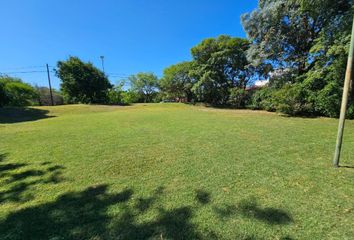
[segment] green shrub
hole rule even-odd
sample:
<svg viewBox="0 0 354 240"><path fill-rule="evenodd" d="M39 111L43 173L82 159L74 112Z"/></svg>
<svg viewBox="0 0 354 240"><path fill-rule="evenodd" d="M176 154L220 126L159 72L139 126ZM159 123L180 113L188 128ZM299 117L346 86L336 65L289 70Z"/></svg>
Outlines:
<svg viewBox="0 0 354 240"><path fill-rule="evenodd" d="M123 92L122 95L122 100L123 104L128 104L135 103L139 101L139 94L134 91L130 90Z"/></svg>
<svg viewBox="0 0 354 240"><path fill-rule="evenodd" d="M272 95L274 91L272 88L267 87L263 87L258 89L250 91L249 103L248 101L247 107L255 110L259 110L274 111L276 110L274 102L272 98Z"/></svg>
<svg viewBox="0 0 354 240"><path fill-rule="evenodd" d="M0 105L3 106L22 106L33 105L35 99L38 99L38 94L36 90L30 85L22 82L20 79L9 77L5 76L7 77L0 77L0 91L1 95L0 100Z"/></svg>
<svg viewBox="0 0 354 240"><path fill-rule="evenodd" d="M280 89L274 92L273 97L275 105L276 110L283 113L290 115L302 115L311 116L316 114L314 103L310 100L309 96L310 94L306 88L303 84L286 84Z"/></svg>
<svg viewBox="0 0 354 240"><path fill-rule="evenodd" d="M237 108L244 108L246 104L248 96L249 96L247 91L245 89L241 88L232 88L230 91L230 93L228 103L229 104L234 107Z"/></svg>
<svg viewBox="0 0 354 240"><path fill-rule="evenodd" d="M108 91L108 103L114 105L120 105L124 104L123 95L124 91L122 90L122 86L120 85L114 87Z"/></svg>

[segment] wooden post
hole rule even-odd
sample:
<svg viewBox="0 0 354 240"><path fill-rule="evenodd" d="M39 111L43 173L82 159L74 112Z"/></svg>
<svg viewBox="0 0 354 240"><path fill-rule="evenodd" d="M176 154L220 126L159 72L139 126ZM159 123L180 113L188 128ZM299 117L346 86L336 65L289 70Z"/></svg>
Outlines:
<svg viewBox="0 0 354 240"><path fill-rule="evenodd" d="M54 106L53 96L52 91L51 84L50 75L49 68L48 64L46 64L47 72L49 86L51 101L51 105Z"/></svg>
<svg viewBox="0 0 354 240"><path fill-rule="evenodd" d="M353 59L354 51L354 19L353 21L352 33L351 40L349 54L348 58L346 74L344 84L342 100L340 114L339 122L337 139L334 157L333 163L334 167L339 167L340 156L342 145L343 136L345 121L347 109L349 92L351 84L352 78Z"/></svg>

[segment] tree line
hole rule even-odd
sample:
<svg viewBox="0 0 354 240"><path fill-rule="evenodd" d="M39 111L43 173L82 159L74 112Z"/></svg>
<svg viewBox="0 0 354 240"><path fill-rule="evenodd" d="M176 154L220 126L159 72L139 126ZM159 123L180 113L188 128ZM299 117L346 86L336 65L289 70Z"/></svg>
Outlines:
<svg viewBox="0 0 354 240"><path fill-rule="evenodd" d="M180 101L185 102L201 102L215 106L225 106L237 108L247 108L281 112L292 115L306 115L334 117L338 116L351 32L353 9L353 0L259 0L258 7L250 13L244 14L241 18L243 26L247 35L247 39L233 37L225 35L206 39L191 49L192 60L174 64L165 69L160 80L154 73L138 73L125 79L130 83L131 88L125 89L123 83L112 85L105 74L90 63L84 62L77 57L70 57L66 60L57 62L56 74L61 80L61 91L55 93L64 103L127 104L138 102ZM16 79L7 76L0 78L0 105L24 105L34 103L42 96L43 102L48 91L36 89L29 91L30 86ZM267 85L259 88L252 87L255 80L266 80L270 80ZM354 99L349 102L349 116L354 118ZM21 88L22 94L13 94ZM20 99L17 95L26 97L26 101Z"/></svg>

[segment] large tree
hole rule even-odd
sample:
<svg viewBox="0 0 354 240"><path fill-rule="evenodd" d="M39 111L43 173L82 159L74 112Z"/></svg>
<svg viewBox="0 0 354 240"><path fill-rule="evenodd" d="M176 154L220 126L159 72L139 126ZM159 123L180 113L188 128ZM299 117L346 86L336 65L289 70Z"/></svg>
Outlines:
<svg viewBox="0 0 354 240"><path fill-rule="evenodd" d="M195 65L191 73L197 80L193 88L194 93L198 96L199 100L214 104L226 104L229 98L230 89L235 88L245 88L250 78L248 66L248 62L246 56L246 52L249 46L249 42L244 39L222 35L217 38L211 38L203 40L201 43L191 49L191 51Z"/></svg>
<svg viewBox="0 0 354 240"><path fill-rule="evenodd" d="M169 67L164 70L164 75L160 82L160 87L162 91L166 94L168 98L185 98L189 101L191 101L193 97L192 89L194 82L194 78L191 77L190 72L193 66L193 62L182 62L177 64L176 64Z"/></svg>
<svg viewBox="0 0 354 240"><path fill-rule="evenodd" d="M153 98L156 94L158 90L159 86L159 80L158 78L155 74L151 73L144 73L142 72L135 75L131 75L128 79L130 83L132 91L140 95L141 101L146 102L152 102Z"/></svg>
<svg viewBox="0 0 354 240"><path fill-rule="evenodd" d="M103 72L98 69L90 62L86 63L82 61L77 57L71 57L65 61L58 61L57 66L56 75L62 80L61 89L65 96L67 101L71 103L107 103L107 94L108 90L112 87L108 79Z"/></svg>
<svg viewBox="0 0 354 240"><path fill-rule="evenodd" d="M267 70L276 69L275 73L283 73L271 78L271 87L275 89L272 104L278 110L292 114L319 114L333 117L338 115L343 82L349 45L353 12L352 10L353 2L348 0L259 0L259 7L251 13L246 14L242 17L243 25L252 44L248 52L248 57L254 67L261 69L267 65ZM353 101L350 105L350 113L354 113Z"/></svg>
<svg viewBox="0 0 354 240"><path fill-rule="evenodd" d="M300 75L305 73L312 69L320 57L328 51L328 47L335 39L333 33L338 29L342 29L342 24L346 24L351 20L347 18L350 13L352 3L351 0L259 0L259 7L253 11L242 16L243 25L248 36L252 44L248 52L248 56L253 65L257 67L271 65L276 69L280 68L293 70L296 74ZM311 51L319 41L328 45L317 51Z"/></svg>

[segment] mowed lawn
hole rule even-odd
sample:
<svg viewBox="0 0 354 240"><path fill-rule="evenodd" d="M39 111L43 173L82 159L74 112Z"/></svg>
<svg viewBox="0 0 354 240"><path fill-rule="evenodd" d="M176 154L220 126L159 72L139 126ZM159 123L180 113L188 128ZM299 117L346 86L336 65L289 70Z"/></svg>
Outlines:
<svg viewBox="0 0 354 240"><path fill-rule="evenodd" d="M291 118L265 112L217 109L178 104L141 104L126 107L74 105L51 107L39 107L26 110L1 109L0 115L0 239L185 239L354 239L354 121L347 121L341 166L338 170L331 167L337 128L337 120L325 118Z"/></svg>

